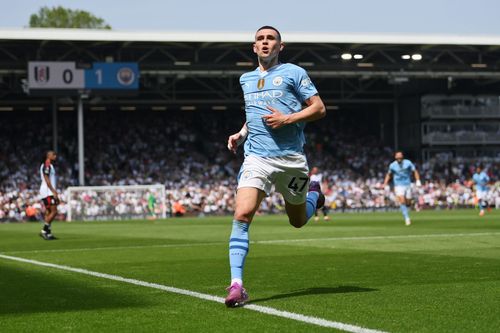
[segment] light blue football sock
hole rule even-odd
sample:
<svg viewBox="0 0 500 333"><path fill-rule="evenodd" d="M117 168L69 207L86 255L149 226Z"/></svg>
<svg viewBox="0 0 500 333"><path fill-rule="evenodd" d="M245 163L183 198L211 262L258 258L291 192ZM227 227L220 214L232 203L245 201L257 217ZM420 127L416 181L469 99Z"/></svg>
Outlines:
<svg viewBox="0 0 500 333"><path fill-rule="evenodd" d="M233 225L229 243L229 258L231 271L231 275L232 283L235 279L242 284L243 276L243 271L245 260L249 250L249 239L248 234L249 224L235 220L233 220Z"/></svg>
<svg viewBox="0 0 500 333"><path fill-rule="evenodd" d="M401 204L400 207L402 213L405 219L409 218L409 215L407 206L403 204Z"/></svg>
<svg viewBox="0 0 500 333"><path fill-rule="evenodd" d="M319 193L315 191L310 191L307 193L306 200L306 219L308 220L313 216L316 211L317 203L319 197Z"/></svg>

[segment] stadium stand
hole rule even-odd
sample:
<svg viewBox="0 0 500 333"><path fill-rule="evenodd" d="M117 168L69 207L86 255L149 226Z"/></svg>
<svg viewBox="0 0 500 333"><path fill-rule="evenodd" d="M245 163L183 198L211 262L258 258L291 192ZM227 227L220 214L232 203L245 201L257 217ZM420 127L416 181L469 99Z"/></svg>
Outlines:
<svg viewBox="0 0 500 333"><path fill-rule="evenodd" d="M70 61L85 69L95 62L136 62L140 69L140 87L136 94L114 95L89 93L83 104L85 132L85 185L114 185L160 183L166 185L170 214L175 215L173 207L182 207L186 214L223 214L231 211L236 178L241 157L229 154L225 148L227 137L243 123L238 76L256 66L249 42L253 34L233 32L221 36L211 32L151 33L109 31L104 34L94 31L71 29L32 29L0 30L0 211L0 220L36 220L41 208L37 196L39 183L38 166L44 149L58 150L58 187L62 189L79 183L76 107L74 95L40 96L26 95L27 61ZM287 42L282 61L295 63L307 69L327 106L327 120L309 125L307 152L310 166L317 165L323 171L329 204L337 210L391 209L393 200L391 192L374 186L382 180L395 148L402 149L417 163L426 184L414 194L419 207L449 207L474 205L468 181L474 164L480 162L485 164L493 181L499 181L500 131L499 77L498 63L500 39L494 36L428 36L309 34L292 33L284 36ZM263 202L262 212L278 212L282 210L281 198L276 195ZM500 206L498 184L493 187L490 203ZM62 219L67 212L64 201L60 208ZM52 139L56 127L58 140Z"/></svg>
<svg viewBox="0 0 500 333"><path fill-rule="evenodd" d="M109 113L96 112L88 114L86 120L86 184L91 185L127 185L160 183L166 185L170 215L174 215L173 207L180 203L190 215L228 214L232 211L235 184L242 153L234 156L225 149L226 136L243 122L242 113L213 111L204 113L190 112L173 112L168 114L123 112ZM349 118L328 116L324 121L309 125L306 131L308 135L307 151L310 165L319 165L324 175L327 200L332 209L342 211L391 209L394 200L392 192L376 187L383 180L387 166L392 159L392 149L383 145L374 137L348 126ZM29 124L18 120L25 115L9 114L0 124L0 131L17 140L9 140L0 146L0 220L35 220L40 213L41 207L37 199L39 183L38 166L41 160L38 142L50 144L50 128L42 115L31 115ZM415 192L416 203L421 208L445 208L474 206L469 180L475 164L464 161L435 158L418 165L425 180L423 187ZM60 116L60 153L57 165L60 190L77 183L76 143L73 132L72 113ZM283 211L283 202L278 194L265 200L261 213L274 213ZM493 181L499 180L499 163L486 163ZM500 205L498 184L492 192L491 202ZM64 193L60 219L66 214Z"/></svg>

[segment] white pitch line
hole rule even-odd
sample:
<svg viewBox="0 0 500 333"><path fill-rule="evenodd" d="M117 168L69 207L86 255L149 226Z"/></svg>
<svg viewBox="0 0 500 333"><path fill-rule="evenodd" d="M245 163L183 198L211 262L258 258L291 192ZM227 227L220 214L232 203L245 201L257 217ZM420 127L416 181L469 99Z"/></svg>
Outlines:
<svg viewBox="0 0 500 333"><path fill-rule="evenodd" d="M450 237L488 236L493 235L500 235L500 232L489 232L487 233L459 233L437 234L396 235L374 236L366 236L344 237L337 237L317 238L299 239L267 240L261 241L257 241L254 243L266 244L291 243L301 242L322 241L331 241L354 240L369 240L392 239L398 239L421 238Z"/></svg>
<svg viewBox="0 0 500 333"><path fill-rule="evenodd" d="M295 239L264 240L260 241L250 241L251 244L280 244L306 242L321 241L345 241L368 240L399 239L426 238L453 237L464 237L491 236L500 235L500 232L489 232L487 233L458 233L436 234L425 234L403 235L368 236L340 237L317 238ZM22 253L41 253L64 252L96 251L111 250L133 249L154 248L179 248L186 247L211 246L229 244L226 242L207 242L205 243L190 243L168 244L144 245L118 246L87 248L57 249L22 250L20 251L2 251L0 252L13 254Z"/></svg>
<svg viewBox="0 0 500 333"><path fill-rule="evenodd" d="M112 250L133 249L156 248L181 248L186 247L207 246L214 245L229 244L226 242L207 242L205 243L189 243L167 244L139 245L123 246L117 246L85 248L56 249L46 249L32 250L10 251L0 251L3 253L9 253L13 254L20 253L41 253L64 252L70 252L93 251Z"/></svg>
<svg viewBox="0 0 500 333"><path fill-rule="evenodd" d="M118 276L104 273L96 272L84 269L44 262L0 254L0 258L41 266L53 268L110 280L127 283L134 285L162 290L172 293L179 294L213 302L224 303L224 299L220 297L179 288ZM310 324L323 327L332 328L354 333L387 333L383 331L365 328L363 327L324 319L276 309L271 307L249 304L242 308L270 315L280 317Z"/></svg>

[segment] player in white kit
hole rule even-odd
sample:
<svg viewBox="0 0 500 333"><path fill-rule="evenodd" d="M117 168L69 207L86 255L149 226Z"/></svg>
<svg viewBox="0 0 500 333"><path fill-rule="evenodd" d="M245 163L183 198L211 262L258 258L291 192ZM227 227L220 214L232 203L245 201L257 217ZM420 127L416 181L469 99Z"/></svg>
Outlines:
<svg viewBox="0 0 500 333"><path fill-rule="evenodd" d="M315 166L311 170L309 177L310 178L310 182L316 182L321 185L322 183L323 185L323 175L319 170L319 168ZM320 209L323 213L323 219L328 222L329 218L328 214L329 212L329 208L327 204L326 206L326 203L322 206L324 207L319 208L316 210L314 220L317 221L319 220L319 216L318 212Z"/></svg>
<svg viewBox="0 0 500 333"><path fill-rule="evenodd" d="M57 159L57 154L53 151L48 151L45 156L45 161L41 164L39 169L41 178L40 197L45 207L44 226L40 233L41 237L46 240L52 240L56 239L53 235L51 229L51 224L57 214L57 206L59 203L59 199L56 187L56 175L53 163Z"/></svg>

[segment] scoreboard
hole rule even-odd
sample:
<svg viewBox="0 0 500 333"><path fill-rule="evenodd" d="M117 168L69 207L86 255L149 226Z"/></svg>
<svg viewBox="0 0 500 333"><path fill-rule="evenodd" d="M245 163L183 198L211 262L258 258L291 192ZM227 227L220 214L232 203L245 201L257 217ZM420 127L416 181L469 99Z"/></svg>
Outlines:
<svg viewBox="0 0 500 333"><path fill-rule="evenodd" d="M92 63L91 68L78 68L75 62L28 62L28 88L30 93L50 93L54 94L84 91L96 92L101 91L130 91L137 90L139 86L139 71L137 63L125 62L117 62L113 63L99 62Z"/></svg>
<svg viewBox="0 0 500 333"><path fill-rule="evenodd" d="M82 187L85 183L84 170L85 166L84 157L84 144L83 99L86 94L119 94L123 93L130 94L137 92L139 85L139 71L137 63L121 62L114 63L102 62L95 62L85 68L79 68L75 62L66 62L36 61L34 62L28 62L28 73L27 88L29 94L38 95L48 95L52 96L65 95L78 95L77 120L78 118L78 165L79 183ZM57 139L57 108L53 107L53 137ZM57 150L56 143L53 150Z"/></svg>

